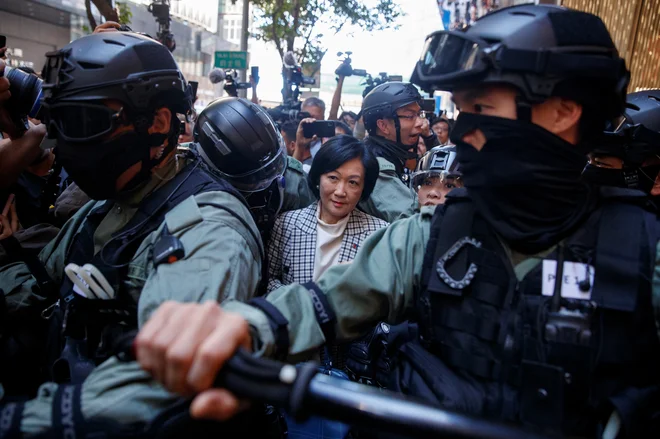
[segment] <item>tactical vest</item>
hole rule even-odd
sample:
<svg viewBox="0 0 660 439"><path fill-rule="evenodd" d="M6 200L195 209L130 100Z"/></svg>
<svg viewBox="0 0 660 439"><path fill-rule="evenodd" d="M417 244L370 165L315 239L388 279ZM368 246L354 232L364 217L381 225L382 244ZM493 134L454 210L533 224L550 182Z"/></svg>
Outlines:
<svg viewBox="0 0 660 439"><path fill-rule="evenodd" d="M89 214L68 248L66 264L74 263L80 266L90 263L100 271L116 293L113 300L89 300L74 292L72 280L65 276L60 288L60 298L50 317L51 327L48 349L49 380L60 383L80 384L96 366L114 354L114 342L124 334L137 328L137 298L130 296L124 282L127 277L129 266L143 240L163 224L166 214L187 198L206 192L217 191L230 193L245 204L241 194L226 181L212 176L199 167L200 162L194 160L164 185L144 199L129 223L113 234L111 238L98 253L94 255L94 232L115 203L108 201L93 209ZM143 250L153 252L152 247ZM162 234L169 233L165 228Z"/></svg>
<svg viewBox="0 0 660 439"><path fill-rule="evenodd" d="M460 395L474 396L476 401L456 403L456 407L472 407L478 414L532 425L543 430L593 437L615 408L620 414L628 437L634 437L633 428L643 432L660 407L658 385L660 381L660 348L652 308L651 286L656 250L656 215L643 208L641 192L608 188L602 192L600 204L580 228L556 246L536 266L528 260L516 268L523 280L518 281L508 253L495 233L477 211L463 189L442 208L438 208L434 216L422 274L423 285L417 300L421 345L439 361L435 378L443 382L439 392L451 392L451 386L463 386ZM557 288L552 296L542 295L543 276L557 276L558 266L567 267L560 261L582 263L585 271L573 277L560 275L564 281L591 292L589 299L566 298ZM410 350L409 359L417 355Z"/></svg>

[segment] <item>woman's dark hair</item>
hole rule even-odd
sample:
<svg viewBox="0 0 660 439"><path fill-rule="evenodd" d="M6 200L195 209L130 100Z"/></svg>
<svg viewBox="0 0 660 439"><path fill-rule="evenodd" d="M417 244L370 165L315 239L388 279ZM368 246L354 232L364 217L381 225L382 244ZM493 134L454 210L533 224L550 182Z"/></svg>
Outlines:
<svg viewBox="0 0 660 439"><path fill-rule="evenodd" d="M365 170L363 191L361 196L361 200L366 200L371 195L377 180L379 172L379 166L376 158L364 144L363 142L351 136L345 135L339 135L328 140L320 149L316 154L312 163L310 171L307 178L308 185L318 200L320 196L319 191L320 180L322 175L334 171L345 163L353 159L360 158Z"/></svg>
<svg viewBox="0 0 660 439"><path fill-rule="evenodd" d="M350 128L346 123L339 120L337 121L335 121L335 126L336 128L340 128L343 133L350 136L353 136L352 130Z"/></svg>

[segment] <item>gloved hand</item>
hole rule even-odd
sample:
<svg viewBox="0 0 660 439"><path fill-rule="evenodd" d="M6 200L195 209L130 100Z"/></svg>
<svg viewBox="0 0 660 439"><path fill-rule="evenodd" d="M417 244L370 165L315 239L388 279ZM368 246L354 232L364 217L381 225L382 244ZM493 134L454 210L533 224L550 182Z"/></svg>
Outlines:
<svg viewBox="0 0 660 439"><path fill-rule="evenodd" d="M383 388L391 369L391 361L388 349L388 336L390 332L391 326L386 323L382 322L375 326L373 331L361 339L351 344L348 349L346 363L346 367L352 380L366 384L382 386Z"/></svg>

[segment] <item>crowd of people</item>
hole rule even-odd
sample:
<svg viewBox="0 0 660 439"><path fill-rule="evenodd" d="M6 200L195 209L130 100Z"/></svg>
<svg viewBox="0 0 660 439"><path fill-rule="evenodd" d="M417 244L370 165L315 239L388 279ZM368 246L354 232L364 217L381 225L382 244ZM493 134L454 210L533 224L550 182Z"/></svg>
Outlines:
<svg viewBox="0 0 660 439"><path fill-rule="evenodd" d="M630 75L603 22L595 15L555 6L527 5L501 9L476 20L462 32L439 31L429 36L409 82L385 82L366 94L359 113L339 112L342 77L326 119L326 103L312 96L301 103L299 118L276 121L254 98L220 97L194 116L195 86L185 80L168 48L153 39L110 23L48 55L42 73L0 66L0 256L0 438L143 437L205 437L240 434L261 438L310 437L308 428L268 405L243 401L225 389L213 387L217 374L239 348L290 364L316 360L321 370L336 377L405 394L444 409L519 426L533 434L606 439L653 437L660 429L660 284L658 229L660 172L660 89L627 94ZM424 112L422 92L450 91L459 113L455 120ZM344 424L331 438L401 437Z"/></svg>

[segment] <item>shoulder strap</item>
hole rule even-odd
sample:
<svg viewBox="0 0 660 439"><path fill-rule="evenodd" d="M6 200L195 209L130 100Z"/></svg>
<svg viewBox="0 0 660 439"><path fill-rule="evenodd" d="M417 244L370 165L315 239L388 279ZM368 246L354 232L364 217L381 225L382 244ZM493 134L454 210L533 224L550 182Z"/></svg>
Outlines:
<svg viewBox="0 0 660 439"><path fill-rule="evenodd" d="M657 241L655 224L657 220L656 215L637 205L635 196L632 203L626 198L619 197L608 199L602 207L602 213L599 224L595 258L594 300L602 307L620 311L631 312L636 309L637 293L640 284L639 267L646 266L643 250L649 247L647 255L654 251ZM650 259L651 263L655 258L654 254Z"/></svg>

